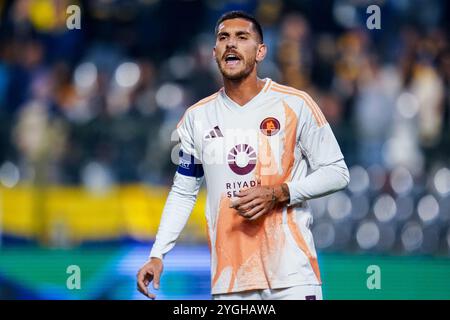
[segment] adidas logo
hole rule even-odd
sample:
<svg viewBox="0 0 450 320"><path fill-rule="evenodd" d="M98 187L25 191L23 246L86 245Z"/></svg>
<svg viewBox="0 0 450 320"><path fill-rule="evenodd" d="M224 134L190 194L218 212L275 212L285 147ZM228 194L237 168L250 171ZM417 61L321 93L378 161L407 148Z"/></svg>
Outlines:
<svg viewBox="0 0 450 320"><path fill-rule="evenodd" d="M215 126L213 130L210 131L208 135L205 136L205 139L210 139L219 137L223 137L223 135L219 127L217 126Z"/></svg>

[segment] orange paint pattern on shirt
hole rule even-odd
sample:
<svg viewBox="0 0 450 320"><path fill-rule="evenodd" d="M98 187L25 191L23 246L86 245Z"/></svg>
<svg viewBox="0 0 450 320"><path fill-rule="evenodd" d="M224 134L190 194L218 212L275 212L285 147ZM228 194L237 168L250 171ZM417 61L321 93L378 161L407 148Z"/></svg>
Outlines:
<svg viewBox="0 0 450 320"><path fill-rule="evenodd" d="M215 286L224 269L231 266L231 276L227 290L231 292L240 269L248 265L246 272L247 282L262 284L267 284L267 280L265 276L263 262L259 257L262 244L265 240L264 233L264 219L262 218L254 221L250 221L240 216L235 209L229 207L231 200L226 197L222 197L220 204L219 215L217 223L217 229L215 247L217 258L217 266L212 281L213 286Z"/></svg>
<svg viewBox="0 0 450 320"><path fill-rule="evenodd" d="M296 141L297 117L294 111L283 101L283 105L285 114L285 121L284 133L281 144L283 148L283 152L282 155L277 157L273 152L269 142L269 138L262 133L259 133L259 144L258 160L256 166L256 177L261 180L261 185L274 185L283 183L289 180L294 163L294 153ZM278 162L277 158L281 158L281 172L278 172Z"/></svg>
<svg viewBox="0 0 450 320"><path fill-rule="evenodd" d="M280 255L285 242L285 237L282 227L282 208L276 208L253 222L240 216L235 209L229 208L231 200L222 196L216 226L216 234L215 249L217 257L217 265L213 274L212 285L215 286L225 268L232 268L227 291L231 292L237 281L238 286L246 290L270 287L270 279L277 269L280 262ZM259 148L257 164L255 170L255 177L261 180L261 185L273 185L280 184L289 180L294 162L294 152L296 140L297 118L293 110L283 101L286 122L281 142L283 149L282 156L273 153L267 136L260 132L259 137ZM281 171L278 170L278 162L281 158Z"/></svg>
<svg viewBox="0 0 450 320"><path fill-rule="evenodd" d="M287 217L288 221L288 225L291 232L295 241L299 247L305 254L307 257L316 276L319 282L321 282L321 278L320 273L317 257L313 256L310 251L305 241L294 220L292 209L293 211L293 208L288 208L288 213Z"/></svg>

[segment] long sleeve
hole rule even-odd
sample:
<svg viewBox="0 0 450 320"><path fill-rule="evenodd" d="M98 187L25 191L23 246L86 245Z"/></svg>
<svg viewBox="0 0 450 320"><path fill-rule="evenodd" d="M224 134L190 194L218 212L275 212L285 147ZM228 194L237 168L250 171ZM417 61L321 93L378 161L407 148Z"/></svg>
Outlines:
<svg viewBox="0 0 450 320"><path fill-rule="evenodd" d="M184 228L189 218L196 201L198 193L204 177L203 167L199 159L199 151L195 148L194 137L194 128L192 118L187 110L176 129L180 139L180 147L178 168L174 177L174 181L165 204L154 244L150 253L150 257L156 257L162 259L174 246L180 234Z"/></svg>
<svg viewBox="0 0 450 320"><path fill-rule="evenodd" d="M173 185L172 186L165 204L155 241L151 250L150 257L156 257L162 259L174 246L180 234L184 228L189 218L196 201L203 177L187 176L176 172Z"/></svg>
<svg viewBox="0 0 450 320"><path fill-rule="evenodd" d="M344 160L342 159L325 166L322 166L317 169L300 181L292 181L287 183L290 194L290 201L289 205L297 204L303 201L327 195L345 188L349 182L349 172Z"/></svg>
<svg viewBox="0 0 450 320"><path fill-rule="evenodd" d="M294 180L287 183L290 194L290 205L294 205L306 200L327 195L342 189L348 185L349 181L349 172L338 143L333 133L330 125L317 107L316 112L318 112L322 121L317 121L312 111L307 108L303 109L303 114L299 129L299 139L297 145L307 160L309 169L309 173L306 177L299 181Z"/></svg>

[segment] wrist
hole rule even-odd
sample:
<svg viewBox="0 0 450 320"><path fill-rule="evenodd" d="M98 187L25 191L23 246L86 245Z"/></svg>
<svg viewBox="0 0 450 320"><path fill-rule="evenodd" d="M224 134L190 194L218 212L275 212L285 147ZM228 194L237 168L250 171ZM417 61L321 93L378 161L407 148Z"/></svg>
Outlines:
<svg viewBox="0 0 450 320"><path fill-rule="evenodd" d="M155 256L150 256L148 259L148 261L161 261L162 263L163 259L162 256L157 256L153 255Z"/></svg>
<svg viewBox="0 0 450 320"><path fill-rule="evenodd" d="M149 263L153 263L154 264L156 263L157 265L161 265L163 264L163 260L161 258L157 257L151 257L149 261Z"/></svg>
<svg viewBox="0 0 450 320"><path fill-rule="evenodd" d="M286 204L288 204L290 201L290 195L288 185L285 183L278 185L273 188L274 196L276 200L277 203Z"/></svg>

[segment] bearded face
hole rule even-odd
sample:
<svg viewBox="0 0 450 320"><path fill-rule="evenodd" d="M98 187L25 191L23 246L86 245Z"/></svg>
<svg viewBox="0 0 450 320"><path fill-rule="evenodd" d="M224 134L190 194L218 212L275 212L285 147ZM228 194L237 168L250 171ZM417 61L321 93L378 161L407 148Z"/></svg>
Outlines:
<svg viewBox="0 0 450 320"><path fill-rule="evenodd" d="M225 79L232 80L239 80L247 77L256 67L257 62L262 60L259 50L261 46L258 35L255 31L251 22L244 19L234 19L226 20L220 24L218 29L214 51L216 62L220 71Z"/></svg>

